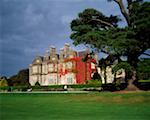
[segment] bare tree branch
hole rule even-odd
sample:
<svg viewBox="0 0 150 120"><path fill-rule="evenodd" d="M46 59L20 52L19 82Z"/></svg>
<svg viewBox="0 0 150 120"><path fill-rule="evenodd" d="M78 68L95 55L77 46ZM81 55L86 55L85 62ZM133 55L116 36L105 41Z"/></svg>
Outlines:
<svg viewBox="0 0 150 120"><path fill-rule="evenodd" d="M114 0L119 6L122 14L125 18L128 25L128 26L132 25L130 23L129 16L129 12L128 14L122 1L123 0ZM129 6L130 5L129 7L131 7L131 5L130 3L132 3L132 0L127 0Z"/></svg>

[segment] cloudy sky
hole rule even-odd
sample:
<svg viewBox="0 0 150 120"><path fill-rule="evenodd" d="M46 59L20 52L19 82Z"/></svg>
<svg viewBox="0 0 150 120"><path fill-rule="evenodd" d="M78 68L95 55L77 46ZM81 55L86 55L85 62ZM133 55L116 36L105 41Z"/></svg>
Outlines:
<svg viewBox="0 0 150 120"><path fill-rule="evenodd" d="M71 32L70 27L70 23L73 19L77 17L78 13L83 11L86 8L94 8L102 12L106 15L114 14L117 15L121 15L118 6L113 2L108 3L107 0L0 0L0 75L4 75L9 76L16 74L20 70L28 67L28 66L36 55L43 55L50 45L55 45L58 51L63 47L64 43L70 43L73 49L80 50L85 48L82 46L74 47L69 37ZM119 25L125 25L122 21Z"/></svg>

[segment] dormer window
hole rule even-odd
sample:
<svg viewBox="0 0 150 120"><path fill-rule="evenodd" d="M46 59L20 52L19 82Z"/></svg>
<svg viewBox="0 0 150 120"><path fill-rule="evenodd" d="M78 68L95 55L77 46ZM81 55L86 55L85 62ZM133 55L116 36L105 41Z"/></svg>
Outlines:
<svg viewBox="0 0 150 120"><path fill-rule="evenodd" d="M66 64L68 69L71 69L72 67L72 62L67 62Z"/></svg>
<svg viewBox="0 0 150 120"><path fill-rule="evenodd" d="M71 55L70 54L70 58L73 58L75 56Z"/></svg>
<svg viewBox="0 0 150 120"><path fill-rule="evenodd" d="M53 57L52 60L53 62L55 59L55 57Z"/></svg>
<svg viewBox="0 0 150 120"><path fill-rule="evenodd" d="M38 73L38 67L37 66L33 66L32 69L33 73Z"/></svg>
<svg viewBox="0 0 150 120"><path fill-rule="evenodd" d="M37 63L41 62L39 61L41 60L36 60Z"/></svg>

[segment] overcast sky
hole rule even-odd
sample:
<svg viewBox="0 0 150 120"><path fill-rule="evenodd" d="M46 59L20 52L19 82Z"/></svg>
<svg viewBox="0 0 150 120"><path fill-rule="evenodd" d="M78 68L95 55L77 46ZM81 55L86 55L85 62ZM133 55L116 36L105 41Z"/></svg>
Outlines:
<svg viewBox="0 0 150 120"><path fill-rule="evenodd" d="M78 13L82 11L87 8L94 8L102 12L106 15L112 14L121 16L118 6L113 2L107 2L107 0L0 0L0 75L4 75L9 76L16 74L20 70L28 67L28 66L36 55L43 55L50 45L56 46L57 50L63 47L64 43L70 43L74 50L80 50L85 48L83 46L74 47L69 37L71 32L70 27L70 22L77 17ZM124 25L124 21L119 24L122 26Z"/></svg>

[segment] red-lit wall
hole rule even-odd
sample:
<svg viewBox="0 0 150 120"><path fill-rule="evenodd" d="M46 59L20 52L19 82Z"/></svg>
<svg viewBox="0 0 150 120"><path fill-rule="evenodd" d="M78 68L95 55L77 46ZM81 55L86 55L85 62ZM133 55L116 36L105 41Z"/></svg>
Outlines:
<svg viewBox="0 0 150 120"><path fill-rule="evenodd" d="M86 69L85 64L86 66L85 62L82 62L82 60L76 62L76 67L77 71L76 78L77 82L76 80L77 84L81 84L85 83L86 76L85 72L86 74Z"/></svg>
<svg viewBox="0 0 150 120"><path fill-rule="evenodd" d="M76 68L77 72L76 77L77 82L76 80L77 84L83 84L87 81L85 80L91 80L91 75L94 70L91 69L91 62L89 59L87 62L83 62L82 59L81 60L76 62Z"/></svg>

